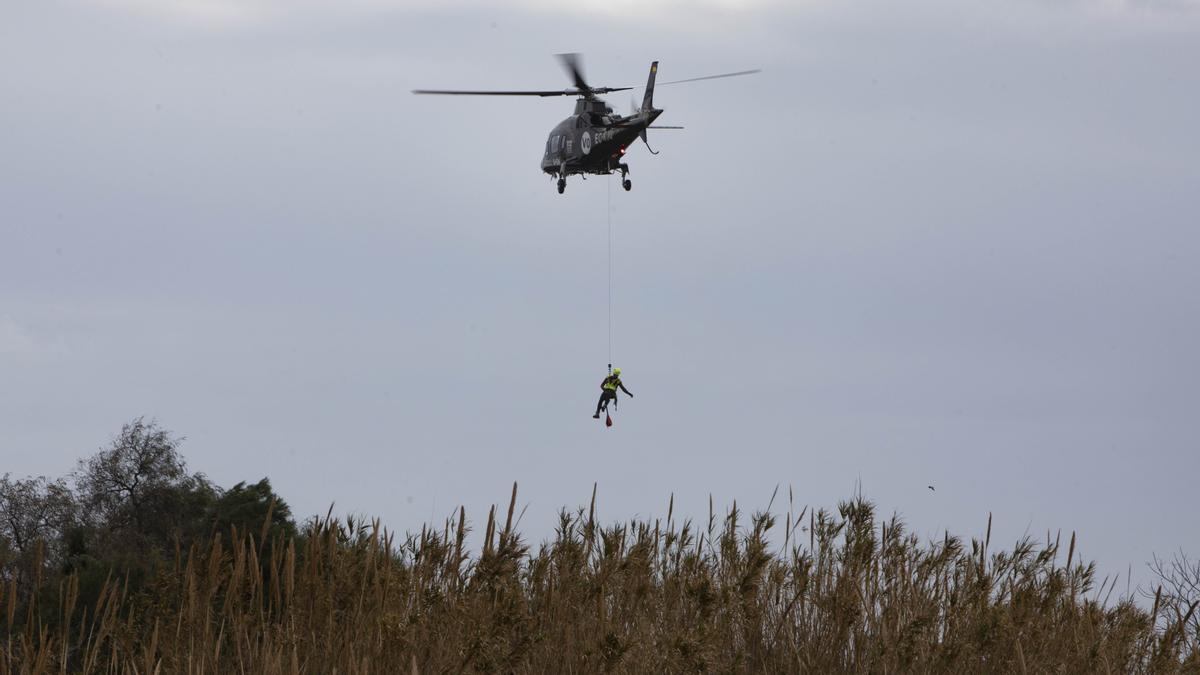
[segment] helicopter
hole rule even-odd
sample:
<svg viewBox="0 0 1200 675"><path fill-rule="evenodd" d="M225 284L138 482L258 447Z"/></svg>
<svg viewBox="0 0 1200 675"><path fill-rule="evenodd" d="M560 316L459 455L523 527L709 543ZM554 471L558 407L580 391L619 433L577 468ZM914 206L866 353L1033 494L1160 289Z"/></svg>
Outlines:
<svg viewBox="0 0 1200 675"><path fill-rule="evenodd" d="M679 126L656 126L654 123L665 110L654 107L653 102L658 61L652 62L641 106L634 101L629 116L619 115L597 95L630 90L635 87L591 87L584 78L578 54L568 53L557 55L573 81L575 87L561 90L506 91L470 90L413 90L413 94L432 95L532 96L544 97L561 96L578 96L573 114L556 125L549 134L541 162L542 171L557 180L558 193L564 193L568 175L611 175L615 170L621 173L623 190L632 190L628 164L622 161L630 145L640 137L652 154L659 154L648 145L647 129L683 129ZM753 74L761 71L754 69L659 83L659 86Z"/></svg>

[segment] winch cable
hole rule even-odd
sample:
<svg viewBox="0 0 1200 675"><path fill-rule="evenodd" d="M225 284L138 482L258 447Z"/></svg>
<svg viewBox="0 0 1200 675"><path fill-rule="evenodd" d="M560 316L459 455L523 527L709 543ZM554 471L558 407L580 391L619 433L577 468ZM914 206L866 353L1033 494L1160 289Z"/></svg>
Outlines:
<svg viewBox="0 0 1200 675"><path fill-rule="evenodd" d="M612 371L613 314L612 289L612 208L611 202L612 180L606 180L607 194L606 214L607 218L607 242L608 250L607 255L608 289L608 367L610 376Z"/></svg>

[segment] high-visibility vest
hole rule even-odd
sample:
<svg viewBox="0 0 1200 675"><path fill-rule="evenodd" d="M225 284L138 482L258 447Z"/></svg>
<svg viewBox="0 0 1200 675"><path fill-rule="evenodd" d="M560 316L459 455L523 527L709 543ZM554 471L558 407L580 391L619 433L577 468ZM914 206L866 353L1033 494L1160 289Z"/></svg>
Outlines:
<svg viewBox="0 0 1200 675"><path fill-rule="evenodd" d="M620 383L619 377L615 376L609 376L604 379L602 383L602 389L607 390L616 391Z"/></svg>

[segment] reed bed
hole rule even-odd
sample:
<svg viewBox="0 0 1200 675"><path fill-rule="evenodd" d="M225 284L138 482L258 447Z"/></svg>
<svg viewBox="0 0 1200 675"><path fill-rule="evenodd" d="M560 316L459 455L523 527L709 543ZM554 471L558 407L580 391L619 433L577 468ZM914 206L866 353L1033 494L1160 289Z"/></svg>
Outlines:
<svg viewBox="0 0 1200 675"><path fill-rule="evenodd" d="M489 511L479 551L467 551L468 519L463 509L445 523L398 540L374 521L314 518L296 536L270 535L269 520L259 532L235 531L181 547L139 586L114 570L94 598L80 598L78 577L71 573L26 593L13 581L0 591L6 629L0 649L0 675L47 673L722 673L941 672L1070 673L1200 672L1200 648L1185 627L1190 617L1169 615L1157 601L1148 611L1126 597L1114 598L1107 580L1095 587L1095 566L1076 559L1074 540L1025 541L993 552L989 529L982 539L921 541L896 518L881 519L867 500L854 497L831 511L788 508L781 523L771 513L744 514L735 506L700 523L667 517L601 526L595 516L595 492L588 508L561 512L554 537L532 548L513 526L516 485L506 512Z"/></svg>

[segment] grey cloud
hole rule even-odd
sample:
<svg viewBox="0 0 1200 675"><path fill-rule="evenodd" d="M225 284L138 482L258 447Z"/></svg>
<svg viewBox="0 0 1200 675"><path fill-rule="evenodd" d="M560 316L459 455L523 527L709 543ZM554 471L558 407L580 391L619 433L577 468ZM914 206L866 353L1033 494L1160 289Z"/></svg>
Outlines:
<svg viewBox="0 0 1200 675"><path fill-rule="evenodd" d="M1077 528L1086 551L1115 571L1196 540L1186 504L1198 466L1195 440L1200 236L1196 234L1200 16L1128 6L919 2L782 6L726 15L722 30L512 10L314 7L235 28L210 30L92 5L40 3L0 22L0 83L13 103L0 110L0 309L9 343L46 335L70 347L50 360L0 362L4 471L45 475L68 469L134 415L150 415L184 436L191 464L225 484L269 474L299 513L323 511L330 502L407 529L462 502L478 517L520 479L531 531L550 527L555 507L583 501L596 480L607 517L662 511L672 490L683 512L703 513L708 495L763 507L776 482L792 483L803 501L830 506L861 481L866 493L925 533L980 531L992 510L1002 537L1054 527ZM686 131L652 135L659 157L632 148L634 192L614 190L615 354L638 398L622 405L613 430L595 428L589 414L607 356L605 182L575 180L562 198L536 168L546 131L571 110L569 101L420 100L407 92L417 86L562 86L553 52L584 51L590 78L604 84L639 83L651 58L674 78L762 65L762 76L664 89L655 98Z"/></svg>

